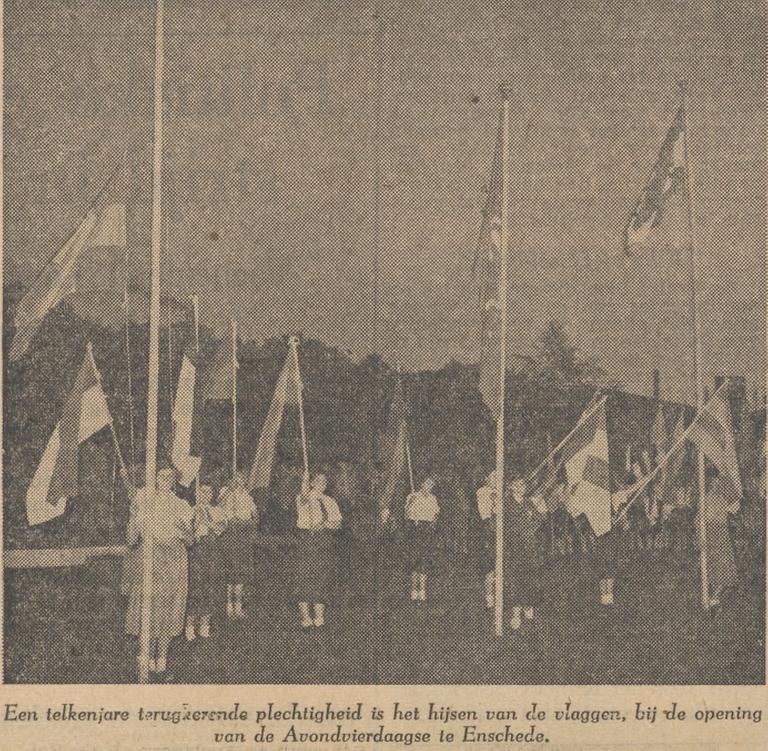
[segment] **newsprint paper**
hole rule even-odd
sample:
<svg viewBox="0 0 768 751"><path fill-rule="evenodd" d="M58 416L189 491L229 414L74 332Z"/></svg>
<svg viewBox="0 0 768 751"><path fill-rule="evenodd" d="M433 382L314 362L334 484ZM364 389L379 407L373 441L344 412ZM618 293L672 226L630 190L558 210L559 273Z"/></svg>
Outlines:
<svg viewBox="0 0 768 751"><path fill-rule="evenodd" d="M141 749L565 749L754 749L768 747L766 672L766 5L760 0L7 0L3 6L2 655L0 750Z"/></svg>

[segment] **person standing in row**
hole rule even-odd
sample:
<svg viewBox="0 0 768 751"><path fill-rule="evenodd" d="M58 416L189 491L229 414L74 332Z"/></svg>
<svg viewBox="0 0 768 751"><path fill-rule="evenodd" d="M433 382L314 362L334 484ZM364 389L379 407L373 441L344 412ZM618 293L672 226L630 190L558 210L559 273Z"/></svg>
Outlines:
<svg viewBox="0 0 768 751"><path fill-rule="evenodd" d="M254 579L254 540L258 525L258 511L253 499L247 489L245 476L240 472L236 472L229 485L221 489L218 502L223 508L227 523L226 528L221 536L224 574L227 592L226 614L229 619L244 619L243 597L244 583Z"/></svg>
<svg viewBox="0 0 768 751"><path fill-rule="evenodd" d="M203 638L210 637L211 619L220 583L222 553L221 544L221 536L227 526L226 509L220 504L213 505L213 488L208 485L199 485L196 495L196 504L194 508L194 532L196 541L189 551L189 602L185 632L188 641L194 640L197 632Z"/></svg>
<svg viewBox="0 0 768 751"><path fill-rule="evenodd" d="M427 578L432 569L436 551L436 523L440 510L437 499L433 493L435 482L433 478L427 477L419 489L407 497L405 508L407 558L411 575L411 601L427 601Z"/></svg>
<svg viewBox="0 0 768 751"><path fill-rule="evenodd" d="M308 477L304 480L301 492L296 497L296 516L297 541L294 563L294 595L298 603L302 629L325 626L325 607L333 595L334 586L338 578L338 563L336 559L335 532L341 528L342 517L336 500L325 494L328 478L323 474L317 474L309 486Z"/></svg>
<svg viewBox="0 0 768 751"><path fill-rule="evenodd" d="M510 483L510 497L505 509L504 530L504 579L505 598L511 608L510 627L514 631L520 628L523 616L526 620L533 620L536 608L540 603L542 595L542 558L540 530L544 516L528 496L527 480L518 477Z"/></svg>
<svg viewBox="0 0 768 751"><path fill-rule="evenodd" d="M193 509L173 492L176 474L173 468L164 468L157 473L157 489L151 504L147 503L145 491L138 491L133 504L127 530L127 543L130 548L138 548L138 554L131 559L138 562L143 561L143 547L148 539L152 538L152 587L150 595L150 651L149 672L163 674L167 668L167 654L171 640L183 632L188 591L188 566L187 547L193 543ZM140 569L128 577L130 588L126 622L126 634L138 636L141 630L143 577Z"/></svg>
<svg viewBox="0 0 768 751"><path fill-rule="evenodd" d="M495 576L496 554L496 484L496 472L494 471L487 477L486 484L477 490L477 508L481 522L480 553L480 572L484 579L484 587L485 607L492 610L495 605Z"/></svg>

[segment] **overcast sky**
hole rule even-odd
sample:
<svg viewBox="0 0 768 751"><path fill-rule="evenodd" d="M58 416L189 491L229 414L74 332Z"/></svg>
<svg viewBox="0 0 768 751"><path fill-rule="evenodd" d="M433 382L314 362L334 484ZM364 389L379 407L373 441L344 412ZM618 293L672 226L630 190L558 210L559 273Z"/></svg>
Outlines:
<svg viewBox="0 0 768 751"><path fill-rule="evenodd" d="M696 200L705 366L707 373L741 373L765 381L766 26L763 2L608 0L500 2L496 0L389 0L378 4L381 21L381 352L409 367L438 367L450 359L477 360L476 297L469 272L498 118L500 82L512 87L512 246L510 260L510 348L525 355L548 319L559 318L582 351L633 390L649 392L651 369L659 367L666 396L690 396L690 334L684 254L671 246L685 243L685 207L672 206L665 226L627 268L621 256L621 233L677 106L677 81L687 78L690 89L690 141ZM262 339L297 329L361 356L373 348L373 239L376 39L373 3L324 0L213 2L174 0L166 4L164 215L164 289L180 297L199 292L204 321L220 331L233 314L246 338ZM154 10L153 3L27 0L5 3L5 244L7 281L29 281L67 238L112 168L128 150L131 272L139 280L148 276Z"/></svg>

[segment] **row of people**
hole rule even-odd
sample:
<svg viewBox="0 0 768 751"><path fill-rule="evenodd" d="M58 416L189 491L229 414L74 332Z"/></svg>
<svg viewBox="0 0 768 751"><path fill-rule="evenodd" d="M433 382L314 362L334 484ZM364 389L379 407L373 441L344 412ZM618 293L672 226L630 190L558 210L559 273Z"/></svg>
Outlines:
<svg viewBox="0 0 768 751"><path fill-rule="evenodd" d="M134 494L127 534L128 550L125 560L124 592L128 595L126 633L138 635L141 622L143 541L152 535L153 564L151 618L152 660L149 667L155 672L165 672L170 640L184 631L188 640L210 637L213 611L222 593L218 590L223 580L226 585L226 616L230 619L244 618L243 587L254 577L254 540L259 522L257 507L241 474L236 474L215 500L211 486L199 485L194 506L175 495L175 470L168 468L158 472L158 490L153 504L147 505L142 491ZM293 558L293 596L303 630L325 625L325 607L340 576L335 532L343 525L338 502L327 494L327 477L323 473L304 483L295 500L296 543ZM517 630L524 620L533 620L541 597L542 550L553 550L568 533L567 524L529 493L524 479L512 480L504 514L504 589L510 628ZM405 500L404 511L406 560L410 574L410 600L423 603L428 597L428 579L436 559L437 525L440 512L433 478L428 478ZM495 473L477 492L477 512L483 524L480 558L486 608L495 606L496 509ZM583 535L585 551L599 581L601 603L612 605L616 562L616 535L609 533L598 538ZM718 534L719 526L713 525L712 534Z"/></svg>

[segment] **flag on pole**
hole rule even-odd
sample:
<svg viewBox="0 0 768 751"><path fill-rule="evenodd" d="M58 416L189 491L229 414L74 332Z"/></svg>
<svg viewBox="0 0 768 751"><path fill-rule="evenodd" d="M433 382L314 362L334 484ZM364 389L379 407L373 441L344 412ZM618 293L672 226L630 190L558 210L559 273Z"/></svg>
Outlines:
<svg viewBox="0 0 768 751"><path fill-rule="evenodd" d="M201 416L202 406L196 398L197 358L194 352L187 351L183 356L173 408L173 437L171 459L180 476L179 483L188 488L199 473L202 460L200 456L193 455L193 431Z"/></svg>
<svg viewBox="0 0 768 751"><path fill-rule="evenodd" d="M703 410L696 416L689 435L691 441L717 469L725 482L729 483L737 499L741 499L743 492L741 477L735 446L730 406L728 396L728 382L726 382L716 392Z"/></svg>
<svg viewBox="0 0 768 751"><path fill-rule="evenodd" d="M102 387L89 344L85 358L71 391L64 403L62 415L50 438L26 495L27 518L30 526L48 522L64 513L67 499L78 494L78 453L80 444L113 422Z"/></svg>
<svg viewBox="0 0 768 751"><path fill-rule="evenodd" d="M249 476L249 490L269 488L273 470L278 436L286 406L299 406L300 389L302 388L300 375L292 344L289 349L285 362L277 382L275 389L259 440Z"/></svg>
<svg viewBox="0 0 768 751"><path fill-rule="evenodd" d="M126 244L126 221L125 206L121 204L108 204L98 209L91 209L74 233L40 275L19 303L15 312L14 324L15 332L9 355L10 361L18 360L24 355L40 325L50 311L76 293L91 292L100 285L97 279L103 279L106 271L113 266L117 256L113 252L107 259L94 257L89 251L98 248L123 248Z"/></svg>
<svg viewBox="0 0 768 751"><path fill-rule="evenodd" d="M232 336L228 335L219 344L207 373L203 390L205 401L214 400L231 400L233 396L233 384L236 376L237 358L234 350L235 342Z"/></svg>
<svg viewBox="0 0 768 751"><path fill-rule="evenodd" d="M661 223L666 205L671 196L684 187L686 175L685 158L685 121L682 104L676 114L664 140L649 180L629 217L625 230L625 253L631 255L631 246L645 242L653 229Z"/></svg>
<svg viewBox="0 0 768 751"><path fill-rule="evenodd" d="M565 495L566 508L574 519L583 513L589 521L595 534L599 536L611 530L612 515L607 428L606 399L598 405L589 408L593 412L585 419L586 412L580 419L581 423L553 454L551 459L543 464L538 473L531 478L531 493L546 500L563 474L567 484L567 491Z"/></svg>
<svg viewBox="0 0 768 751"><path fill-rule="evenodd" d="M401 379L397 376L386 426L380 441L380 455L384 469L377 491L377 496L379 507L379 518L383 523L389 518L392 502L407 485L409 468L408 463L408 434L405 403Z"/></svg>
<svg viewBox="0 0 768 751"><path fill-rule="evenodd" d="M659 506L676 503L676 492L680 484L682 471L685 463L687 452L686 446L681 444L676 451L659 471L654 490ZM660 406L652 429L651 442L656 451L655 459L656 463L674 447L679 444L685 431L685 414L683 409L678 409L672 417L674 421L674 426L671 433L668 429L668 422Z"/></svg>
<svg viewBox="0 0 768 751"><path fill-rule="evenodd" d="M502 193L502 127L498 133L485 205L483 209L479 240L474 263L474 271L479 290L481 329L481 345L479 390L494 419L498 419L502 403L501 384L501 308L499 297L501 266L501 217Z"/></svg>

